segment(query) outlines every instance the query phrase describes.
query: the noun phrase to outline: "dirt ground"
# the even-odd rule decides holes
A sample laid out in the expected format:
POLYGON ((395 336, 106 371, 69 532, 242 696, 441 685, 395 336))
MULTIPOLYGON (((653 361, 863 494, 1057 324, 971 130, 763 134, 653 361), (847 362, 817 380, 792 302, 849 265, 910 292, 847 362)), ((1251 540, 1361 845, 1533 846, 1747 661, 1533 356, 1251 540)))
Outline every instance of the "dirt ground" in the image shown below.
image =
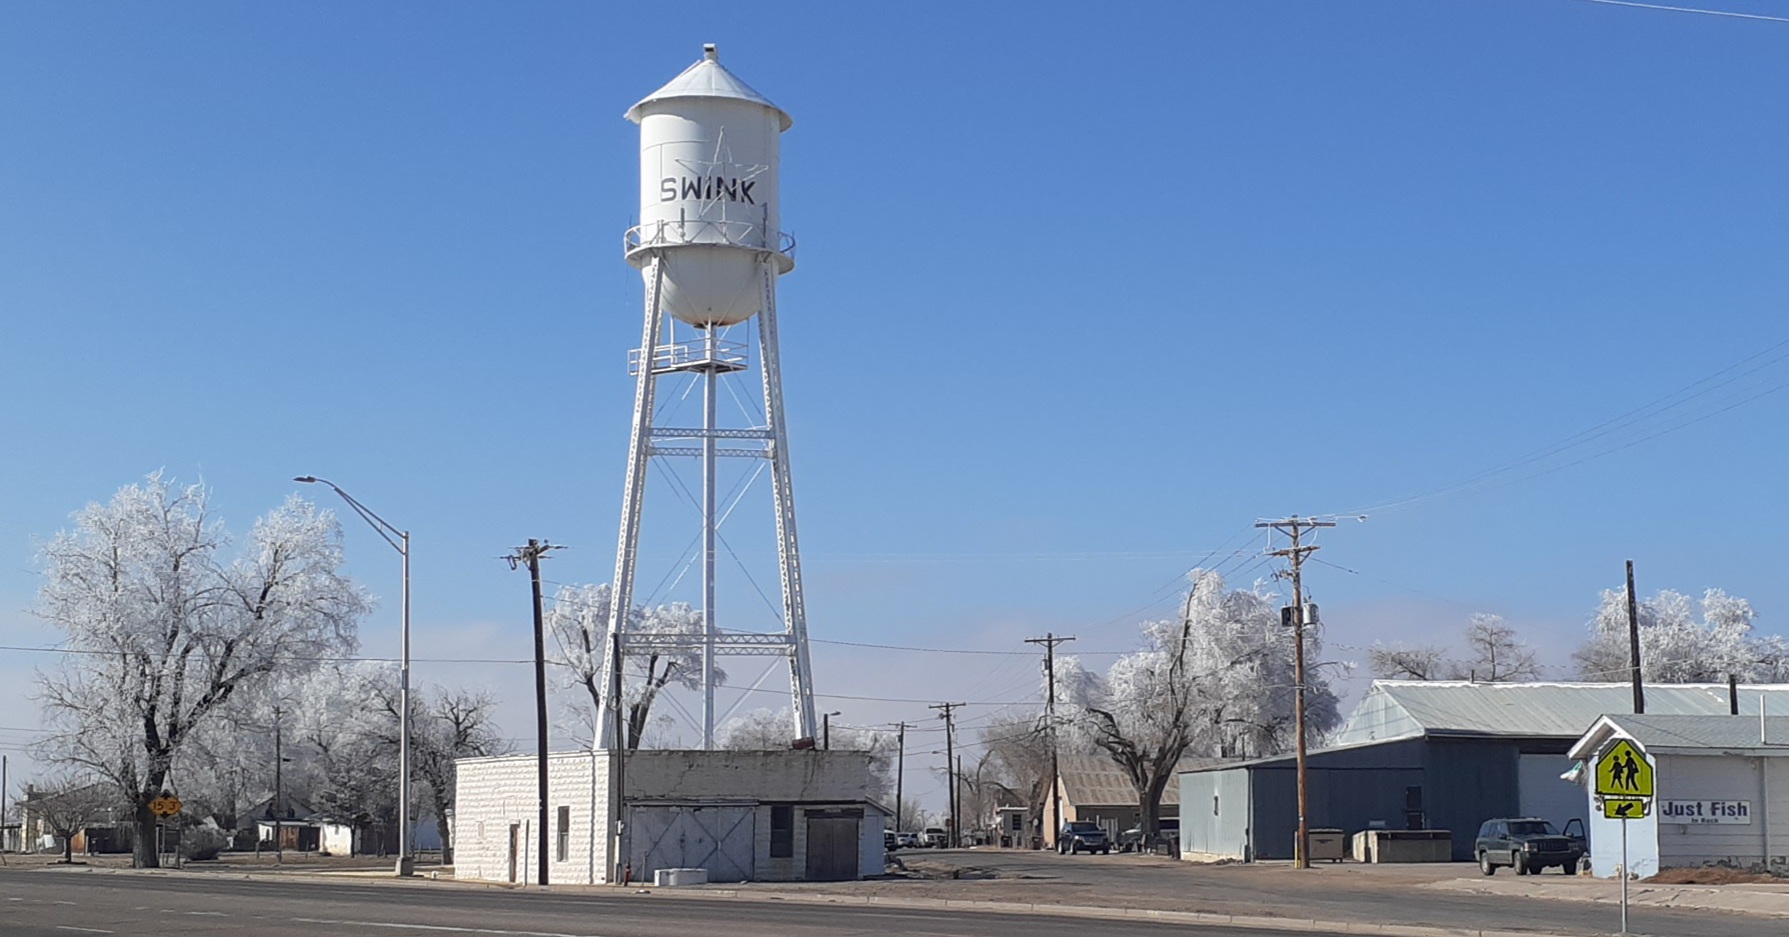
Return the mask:
POLYGON ((1751 884, 1766 884, 1789 885, 1789 878, 1768 874, 1721 867, 1667 869, 1643 881, 1648 884, 1711 885, 1751 884))

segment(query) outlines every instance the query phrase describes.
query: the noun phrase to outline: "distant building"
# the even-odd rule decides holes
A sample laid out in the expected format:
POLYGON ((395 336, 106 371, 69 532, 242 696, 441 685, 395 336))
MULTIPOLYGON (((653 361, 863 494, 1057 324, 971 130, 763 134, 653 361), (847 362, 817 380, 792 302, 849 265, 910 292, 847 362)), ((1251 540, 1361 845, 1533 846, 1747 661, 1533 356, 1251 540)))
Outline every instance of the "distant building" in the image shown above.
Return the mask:
POLYGON ((1638 744, 1653 770, 1655 797, 1648 815, 1626 821, 1628 868, 1643 878, 1669 867, 1716 865, 1789 872, 1789 716, 1757 717, 1757 692, 1749 692, 1752 714, 1690 716, 1653 714, 1649 690, 1647 715, 1608 715, 1598 719, 1571 750, 1570 756, 1587 764, 1579 794, 1588 818, 1593 873, 1602 876, 1616 876, 1622 860, 1622 820, 1607 818, 1595 808, 1593 772, 1597 755, 1618 738, 1638 744))
MULTIPOLYGON (((656 870, 704 868, 711 882, 841 880, 879 874, 885 870, 884 830, 889 811, 872 799, 872 757, 866 752, 809 750, 701 751, 647 750, 626 753, 619 766, 625 785, 622 853, 635 881, 650 881, 656 870)), ((539 880, 537 762, 531 754, 461 759, 457 763, 453 841, 457 879, 524 883, 539 880)), ((551 753, 548 760, 549 884, 594 884, 610 882, 613 816, 610 782, 613 752, 551 753)))
MULTIPOLYGON (((1055 848, 1058 830, 1050 829, 1053 801, 1060 801, 1060 822, 1087 821, 1098 823, 1115 842, 1119 833, 1137 826, 1141 820, 1139 796, 1129 775, 1109 756, 1101 754, 1060 757, 1060 785, 1045 800, 1037 821, 1045 848, 1055 848)), ((1179 817, 1181 794, 1176 778, 1171 778, 1163 791, 1157 819, 1173 819, 1179 817)), ((1235 763, 1234 759, 1186 758, 1176 766, 1176 773, 1214 765, 1235 763)))
MULTIPOLYGON (((1587 818, 1583 789, 1560 778, 1576 765, 1569 753, 1588 727, 1604 714, 1631 711, 1633 693, 1627 684, 1549 683, 1489 684, 1460 681, 1381 681, 1376 681, 1328 747, 1309 752, 1309 826, 1354 832, 1369 828, 1450 830, 1454 860, 1469 860, 1479 824, 1493 817, 1540 817, 1561 826, 1572 818, 1587 818)), ((1179 785, 1182 809, 1181 840, 1185 858, 1283 859, 1293 857, 1297 825, 1295 758, 1288 754, 1182 773, 1179 785)), ((1727 685, 1647 685, 1648 714, 1725 715, 1730 711, 1727 685)), ((1749 686, 1741 693, 1755 702, 1761 693, 1778 700, 1772 707, 1789 713, 1789 686, 1749 686)))

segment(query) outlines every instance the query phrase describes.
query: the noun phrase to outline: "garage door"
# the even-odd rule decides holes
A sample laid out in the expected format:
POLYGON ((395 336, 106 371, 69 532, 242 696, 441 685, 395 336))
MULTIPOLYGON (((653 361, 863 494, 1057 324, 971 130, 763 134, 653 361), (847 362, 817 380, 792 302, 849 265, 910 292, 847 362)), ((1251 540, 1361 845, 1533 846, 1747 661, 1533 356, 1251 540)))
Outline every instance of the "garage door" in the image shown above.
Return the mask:
POLYGON ((1584 817, 1587 809, 1587 798, 1582 785, 1564 780, 1559 776, 1573 768, 1574 760, 1562 755, 1542 755, 1524 754, 1519 756, 1518 791, 1522 816, 1548 819, 1561 829, 1569 819, 1584 817))
POLYGON ((710 882, 742 882, 752 880, 754 870, 755 808, 744 806, 634 806, 629 811, 630 856, 636 879, 649 880, 655 870, 677 868, 706 868, 710 882))

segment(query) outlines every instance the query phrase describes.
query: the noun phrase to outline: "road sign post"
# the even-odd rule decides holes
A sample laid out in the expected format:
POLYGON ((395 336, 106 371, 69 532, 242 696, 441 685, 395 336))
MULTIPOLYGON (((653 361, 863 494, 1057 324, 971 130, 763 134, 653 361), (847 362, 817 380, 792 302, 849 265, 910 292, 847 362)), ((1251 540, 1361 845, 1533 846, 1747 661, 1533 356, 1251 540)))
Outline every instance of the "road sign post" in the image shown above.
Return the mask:
POLYGON ((1628 821, 1649 815, 1655 792, 1655 781, 1653 767, 1637 744, 1628 739, 1617 739, 1596 758, 1594 774, 1595 792, 1606 818, 1619 820, 1621 832, 1621 861, 1619 871, 1621 882, 1621 934, 1628 934, 1628 919, 1630 863, 1628 840, 1628 821))

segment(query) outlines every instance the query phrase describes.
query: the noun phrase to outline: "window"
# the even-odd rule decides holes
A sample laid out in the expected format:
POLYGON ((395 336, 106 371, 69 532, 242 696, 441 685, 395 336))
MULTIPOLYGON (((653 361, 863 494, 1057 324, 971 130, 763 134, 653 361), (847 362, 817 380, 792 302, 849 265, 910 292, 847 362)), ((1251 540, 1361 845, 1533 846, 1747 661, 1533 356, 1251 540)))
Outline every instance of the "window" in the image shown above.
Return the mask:
POLYGON ((772 805, 770 809, 770 833, 769 856, 774 859, 793 857, 793 805, 772 805))
POLYGON ((569 851, 570 819, 570 806, 559 806, 557 812, 557 861, 564 862, 568 860, 569 851))

